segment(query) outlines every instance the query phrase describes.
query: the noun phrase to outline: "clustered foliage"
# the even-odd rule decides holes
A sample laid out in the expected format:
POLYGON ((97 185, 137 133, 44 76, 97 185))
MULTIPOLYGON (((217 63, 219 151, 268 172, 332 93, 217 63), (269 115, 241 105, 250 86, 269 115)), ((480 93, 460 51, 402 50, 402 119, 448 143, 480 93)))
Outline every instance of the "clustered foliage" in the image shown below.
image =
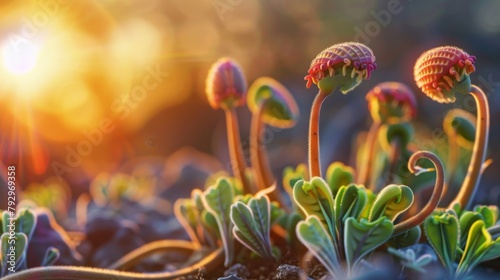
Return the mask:
MULTIPOLYGON (((211 67, 207 80, 207 95, 210 105, 225 112, 229 150, 233 175, 217 174, 207 179, 205 187, 192 190, 191 197, 178 199, 174 205, 174 213, 191 240, 190 244, 168 242, 147 244, 123 257, 109 268, 127 268, 157 251, 208 252, 177 271, 147 274, 77 268, 65 269, 56 266, 51 270, 54 275, 67 275, 74 279, 98 279, 105 274, 119 279, 168 279, 196 273, 202 266, 208 269, 259 260, 274 264, 285 254, 294 254, 296 258, 317 259, 329 276, 338 279, 381 277, 385 279, 418 279, 430 270, 437 279, 464 279, 474 277, 482 263, 500 257, 500 229, 498 206, 470 206, 482 173, 487 166, 486 152, 489 124, 489 111, 486 97, 479 87, 471 85, 469 75, 475 71, 475 58, 458 48, 446 46, 426 51, 417 61, 414 72, 416 84, 426 95, 439 102, 455 102, 455 93, 472 94, 477 102, 477 118, 462 110, 452 109, 442 121, 448 144, 433 151, 420 151, 415 139, 419 136, 412 123, 417 113, 416 99, 410 87, 398 82, 385 82, 377 85, 365 96, 373 122, 369 131, 359 135, 356 144, 356 167, 351 167, 339 162, 330 163, 323 177, 320 163, 319 120, 322 102, 338 88, 344 95, 352 91, 376 69, 376 60, 372 51, 364 44, 349 42, 331 46, 320 53, 312 62, 305 80, 307 88, 315 84, 319 90, 313 103, 310 117, 308 163, 284 169, 281 187, 277 183, 269 163, 265 146, 261 141, 264 125, 284 128, 293 127, 299 115, 298 107, 289 91, 277 81, 268 77, 260 77, 247 89, 246 79, 240 66, 230 58, 222 58, 211 67), (241 146, 236 109, 246 103, 252 114, 250 158, 251 166, 247 165, 241 146), (388 252, 399 267, 379 267, 384 263, 376 262, 377 254, 388 252), (434 189, 426 203, 421 192, 430 186, 434 189), (451 187, 458 182, 462 184, 458 190, 451 187), (445 165, 439 158, 446 158, 445 165)), ((113 184, 93 184, 92 194, 102 205, 115 204, 124 197, 133 197, 138 190, 126 186, 128 180, 115 179, 113 184)), ((20 257, 16 267, 25 269, 24 254, 35 222, 30 210, 22 210, 16 226, 16 238, 21 245, 16 253, 20 257)), ((27 276, 48 277, 39 270, 30 269, 5 279, 27 276)), ((4 217, 2 241, 2 275, 6 275, 4 267, 5 261, 6 217, 4 217)), ((49 265, 57 259, 57 250, 48 250, 42 265, 49 265)), ((246 278, 236 273, 227 279, 246 278)))

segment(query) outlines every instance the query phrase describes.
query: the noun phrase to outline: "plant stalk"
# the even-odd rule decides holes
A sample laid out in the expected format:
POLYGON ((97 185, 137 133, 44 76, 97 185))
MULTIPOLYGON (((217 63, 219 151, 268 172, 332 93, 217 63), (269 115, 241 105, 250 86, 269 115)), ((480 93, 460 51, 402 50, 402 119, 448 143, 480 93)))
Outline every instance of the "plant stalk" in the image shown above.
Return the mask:
POLYGON ((238 121, 236 111, 233 109, 224 109, 226 117, 226 121, 228 142, 231 165, 233 170, 233 175, 238 178, 242 185, 243 189, 245 193, 254 193, 254 190, 247 179, 246 174, 245 174, 247 166, 241 146, 241 142, 238 121))
POLYGON ((309 131, 309 147, 308 151, 309 167, 309 172, 310 178, 317 177, 321 177, 320 153, 319 148, 319 120, 321 107, 324 101, 328 94, 320 89, 313 102, 310 116, 309 131))
POLYGON ((357 181, 367 187, 370 183, 370 178, 374 161, 375 161, 376 151, 375 147, 377 142, 379 132, 381 124, 380 122, 373 122, 367 135, 366 138, 365 148, 363 152, 364 156, 362 157, 363 161, 360 165, 361 168, 359 172, 357 181))
POLYGON ((470 93, 475 99, 477 106, 477 126, 472 154, 468 169, 468 171, 460 190, 455 199, 449 204, 448 208, 451 208, 455 203, 459 203, 462 209, 468 209, 472 201, 481 177, 482 166, 486 156, 486 149, 488 144, 488 140, 490 121, 490 116, 487 98, 484 92, 476 85, 472 85, 470 93))

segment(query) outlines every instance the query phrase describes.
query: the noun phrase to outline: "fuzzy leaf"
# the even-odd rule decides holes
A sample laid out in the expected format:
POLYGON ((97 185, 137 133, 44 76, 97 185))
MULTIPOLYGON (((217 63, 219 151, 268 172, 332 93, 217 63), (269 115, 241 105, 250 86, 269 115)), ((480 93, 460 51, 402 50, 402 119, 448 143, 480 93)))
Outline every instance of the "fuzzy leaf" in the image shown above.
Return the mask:
POLYGON ((416 244, 411 246, 399 249, 392 248, 388 248, 388 252, 400 259, 400 263, 405 267, 421 272, 425 272, 426 271, 424 267, 433 262, 437 261, 437 257, 435 253, 431 247, 425 244, 416 244))
POLYGON ((177 199, 174 205, 174 213, 177 219, 183 227, 189 236, 192 241, 199 244, 203 238, 197 235, 200 217, 198 210, 193 200, 189 199, 177 199))
POLYGON ((452 269, 456 254, 459 237, 459 225, 458 220, 453 210, 448 210, 448 211, 439 215, 435 214, 428 217, 424 222, 424 230, 429 242, 434 249, 443 264, 448 270, 452 269))
POLYGON ((381 245, 389 240, 394 230, 394 225, 388 218, 382 217, 375 221, 371 222, 365 219, 362 219, 358 222, 355 218, 349 217, 345 222, 344 240, 345 252, 348 268, 351 272, 358 262, 367 254, 374 250, 381 245))
POLYGON ((304 221, 298 222, 296 232, 299 239, 310 251, 325 267, 334 277, 336 279, 341 279, 340 276, 343 275, 338 256, 335 249, 333 241, 323 224, 318 218, 317 216, 311 215, 304 221))
POLYGON ((299 180, 293 188, 295 201, 307 216, 311 216, 316 215, 329 231, 332 236, 335 236, 334 223, 334 201, 331 190, 323 179, 319 177, 314 177, 310 182, 299 180))
POLYGON ((249 201, 248 206, 241 202, 237 202, 231 206, 231 211, 230 218, 234 225, 233 231, 234 235, 241 243, 254 252, 264 258, 273 258, 270 240, 270 202, 266 195, 259 198, 253 198, 249 201))
POLYGON ((488 250, 493 244, 491 236, 487 230, 486 230, 484 221, 478 220, 473 223, 469 230, 468 236, 465 249, 457 268, 456 277, 458 278, 461 276, 465 275, 481 262, 483 261, 483 257, 488 250))
POLYGON ((399 214, 407 210, 411 205, 414 199, 412 190, 408 187, 403 185, 398 185, 392 184, 385 187, 380 191, 372 205, 369 216, 369 220, 372 221, 384 216, 388 217, 392 222, 397 218, 399 214))
POLYGON ((234 197, 234 189, 226 179, 222 178, 217 181, 216 185, 209 187, 204 193, 202 200, 203 204, 207 211, 215 217, 224 248, 225 254, 225 266, 229 266, 232 262, 234 257, 234 244, 232 232, 232 225, 230 219, 230 210, 234 197))
POLYGON ((353 183, 354 179, 354 168, 347 166, 340 162, 333 162, 327 169, 326 177, 326 181, 332 190, 333 197, 335 197, 339 189, 343 186, 347 186, 352 183, 353 183))

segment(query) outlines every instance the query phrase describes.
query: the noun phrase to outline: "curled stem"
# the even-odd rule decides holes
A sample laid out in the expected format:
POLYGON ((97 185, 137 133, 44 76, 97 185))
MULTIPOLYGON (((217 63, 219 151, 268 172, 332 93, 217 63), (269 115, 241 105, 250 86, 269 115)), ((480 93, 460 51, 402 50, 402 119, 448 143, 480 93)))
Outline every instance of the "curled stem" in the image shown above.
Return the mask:
POLYGON ((126 270, 129 268, 134 266, 144 259, 154 254, 159 253, 176 253, 189 254, 200 248, 199 247, 199 244, 183 240, 162 240, 158 241, 155 241, 144 245, 130 252, 109 266, 108 267, 109 269, 122 270, 126 270))
POLYGON ((69 266, 49 266, 32 268, 20 271, 2 278, 2 280, 30 280, 34 279, 41 280, 121 280, 140 280, 144 279, 157 280, 168 280, 196 273, 199 268, 205 267, 208 271, 217 267, 224 261, 224 250, 220 248, 211 253, 201 260, 193 265, 170 272, 144 273, 127 272, 105 269, 87 267, 69 266))
POLYGON ((477 106, 477 126, 472 154, 468 169, 468 171, 460 190, 455 199, 448 206, 450 209, 454 204, 459 203, 462 209, 468 209, 472 201, 481 177, 482 166, 485 159, 489 133, 490 117, 489 108, 487 98, 484 92, 476 85, 472 85, 470 93, 475 99, 477 106))
POLYGON ((231 164, 233 171, 233 175, 238 178, 242 185, 245 193, 255 193, 252 187, 249 183, 246 177, 245 173, 247 166, 243 153, 241 146, 241 141, 239 131, 239 127, 236 112, 234 109, 225 109, 227 132, 229 151, 231 164))
POLYGON ((328 94, 320 89, 313 102, 310 116, 309 131, 309 147, 308 151, 309 169, 309 173, 311 178, 316 177, 321 177, 320 155, 319 150, 319 120, 321 107, 324 101, 328 94))
POLYGON ((408 164, 408 168, 412 173, 417 175, 421 172, 424 171, 418 166, 416 164, 419 159, 425 158, 429 160, 433 163, 436 173, 436 180, 434 185, 434 189, 430 199, 426 205, 415 215, 397 224, 394 228, 394 232, 393 236, 401 234, 410 229, 420 224, 435 210, 439 203, 442 195, 445 178, 444 170, 443 165, 438 157, 434 154, 428 151, 416 151, 410 158, 408 164))
POLYGON ((377 142, 379 131, 381 124, 380 122, 373 122, 373 123, 366 137, 365 149, 364 152, 363 161, 360 166, 361 168, 358 177, 357 181, 365 186, 368 186, 370 182, 370 177, 372 170, 373 162, 375 162, 376 149, 375 148, 377 142))

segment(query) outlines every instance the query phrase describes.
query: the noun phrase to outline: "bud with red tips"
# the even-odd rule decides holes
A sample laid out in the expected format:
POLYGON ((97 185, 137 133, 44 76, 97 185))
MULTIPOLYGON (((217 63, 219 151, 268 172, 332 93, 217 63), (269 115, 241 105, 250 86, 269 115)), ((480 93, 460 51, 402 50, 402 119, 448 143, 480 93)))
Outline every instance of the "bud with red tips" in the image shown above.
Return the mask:
POLYGON ((405 121, 409 121, 416 117, 417 109, 417 104, 415 96, 413 92, 409 87, 402 83, 396 82, 384 82, 379 84, 367 93, 366 98, 371 116, 375 122, 392 123, 405 121))
POLYGON ((318 85, 321 90, 330 93, 339 85, 342 93, 347 93, 353 89, 361 83, 362 79, 369 79, 372 71, 376 69, 375 57, 372 51, 366 45, 355 42, 348 42, 334 45, 320 52, 312 62, 308 71, 308 75, 304 78, 307 82, 306 87, 309 88, 313 83, 318 85))
POLYGON ((460 48, 449 46, 445 46, 432 49, 423 53, 418 59, 414 68, 414 77, 418 87, 428 96, 439 103, 450 103, 455 102, 455 92, 467 94, 470 92, 471 84, 469 75, 475 71, 474 63, 476 62, 476 58, 468 54, 460 48))

